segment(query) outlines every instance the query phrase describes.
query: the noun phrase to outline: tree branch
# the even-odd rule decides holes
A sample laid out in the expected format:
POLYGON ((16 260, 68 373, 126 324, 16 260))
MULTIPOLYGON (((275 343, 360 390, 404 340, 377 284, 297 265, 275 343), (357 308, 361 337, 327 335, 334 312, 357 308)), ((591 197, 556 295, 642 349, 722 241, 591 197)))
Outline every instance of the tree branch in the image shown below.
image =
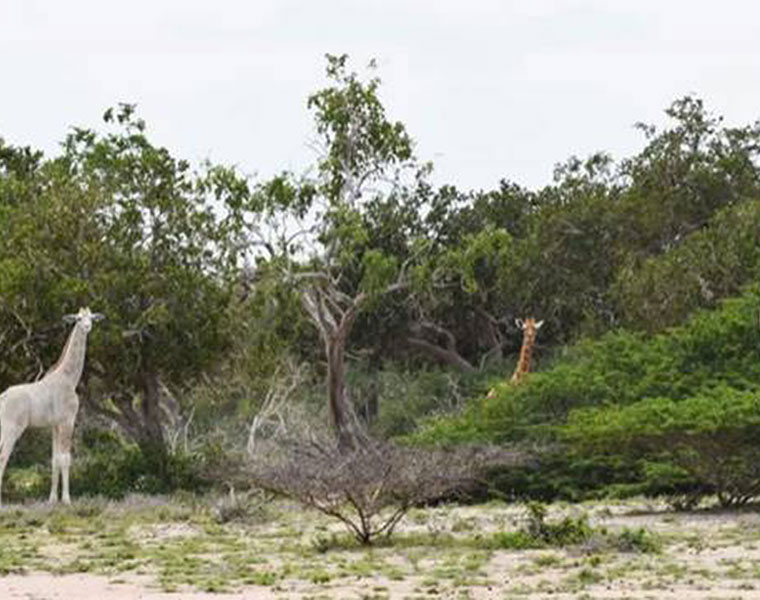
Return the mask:
POLYGON ((473 372, 477 369, 454 350, 444 348, 440 346, 427 341, 423 339, 409 336, 406 340, 410 345, 427 353, 446 364, 453 366, 465 372, 473 372))

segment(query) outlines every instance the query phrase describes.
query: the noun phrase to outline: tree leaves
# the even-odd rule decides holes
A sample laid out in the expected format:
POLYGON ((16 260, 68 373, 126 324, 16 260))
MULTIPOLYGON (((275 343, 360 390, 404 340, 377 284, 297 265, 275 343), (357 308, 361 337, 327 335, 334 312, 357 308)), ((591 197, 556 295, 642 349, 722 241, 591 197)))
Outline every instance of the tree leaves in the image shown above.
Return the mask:
MULTIPOLYGON (((132 104, 108 110, 103 118, 116 129, 104 134, 79 127, 66 137, 62 155, 44 162, 35 170, 35 185, 41 192, 8 212, 9 233, 0 243, 0 259, 8 268, 0 283, 4 306, 0 316, 12 340, 26 335, 9 313, 15 312, 44 330, 44 323, 59 323, 60 315, 86 304, 108 315, 108 320, 92 336, 89 353, 93 366, 85 399, 90 407, 121 420, 131 433, 155 429, 155 424, 140 419, 155 418, 156 409, 141 414, 130 407, 136 397, 145 405, 160 400, 150 396, 158 381, 165 386, 182 387, 221 359, 230 342, 226 318, 240 253, 240 212, 247 202, 248 186, 233 170, 207 165, 205 173, 193 174, 187 161, 175 158, 167 149, 153 145, 132 104), (23 276, 12 265, 14 260, 28 266, 23 276), (123 412, 107 409, 112 398, 123 412)), ((29 379, 17 355, 7 356, 6 385, 29 379)), ((35 341, 47 363, 59 350, 63 331, 56 331, 56 341, 46 337, 35 341)))

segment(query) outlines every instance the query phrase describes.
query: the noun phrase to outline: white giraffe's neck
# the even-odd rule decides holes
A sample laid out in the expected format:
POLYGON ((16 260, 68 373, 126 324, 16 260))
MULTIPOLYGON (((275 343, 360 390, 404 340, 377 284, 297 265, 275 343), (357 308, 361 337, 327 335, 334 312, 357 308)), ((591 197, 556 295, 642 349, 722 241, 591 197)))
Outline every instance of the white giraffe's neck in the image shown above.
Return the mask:
POLYGON ((58 361, 50 371, 50 373, 56 373, 64 375, 67 379, 71 380, 73 386, 77 385, 83 372, 86 350, 87 332, 77 323, 74 327, 69 337, 58 361))

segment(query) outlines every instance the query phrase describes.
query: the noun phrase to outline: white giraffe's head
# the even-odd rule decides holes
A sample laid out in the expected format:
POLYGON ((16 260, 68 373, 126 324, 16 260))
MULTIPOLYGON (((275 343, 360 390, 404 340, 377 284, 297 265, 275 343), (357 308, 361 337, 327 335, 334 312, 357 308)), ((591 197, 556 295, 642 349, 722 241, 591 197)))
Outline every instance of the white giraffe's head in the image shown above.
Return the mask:
POLYGON ((88 307, 82 307, 77 313, 64 315, 63 320, 70 323, 76 323, 80 325, 86 333, 91 330, 93 322, 98 321, 104 318, 104 315, 100 313, 92 313, 88 307))

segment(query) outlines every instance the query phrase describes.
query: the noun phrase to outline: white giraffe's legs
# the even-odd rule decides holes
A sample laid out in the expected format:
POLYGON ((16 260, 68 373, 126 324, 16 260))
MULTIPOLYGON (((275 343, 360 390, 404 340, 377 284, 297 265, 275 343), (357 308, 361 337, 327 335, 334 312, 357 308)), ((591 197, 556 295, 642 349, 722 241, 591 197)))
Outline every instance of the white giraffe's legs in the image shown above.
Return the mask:
POLYGON ((23 429, 14 428, 10 423, 0 423, 0 506, 2 503, 2 485, 4 473, 10 456, 17 440, 23 432, 23 429))

